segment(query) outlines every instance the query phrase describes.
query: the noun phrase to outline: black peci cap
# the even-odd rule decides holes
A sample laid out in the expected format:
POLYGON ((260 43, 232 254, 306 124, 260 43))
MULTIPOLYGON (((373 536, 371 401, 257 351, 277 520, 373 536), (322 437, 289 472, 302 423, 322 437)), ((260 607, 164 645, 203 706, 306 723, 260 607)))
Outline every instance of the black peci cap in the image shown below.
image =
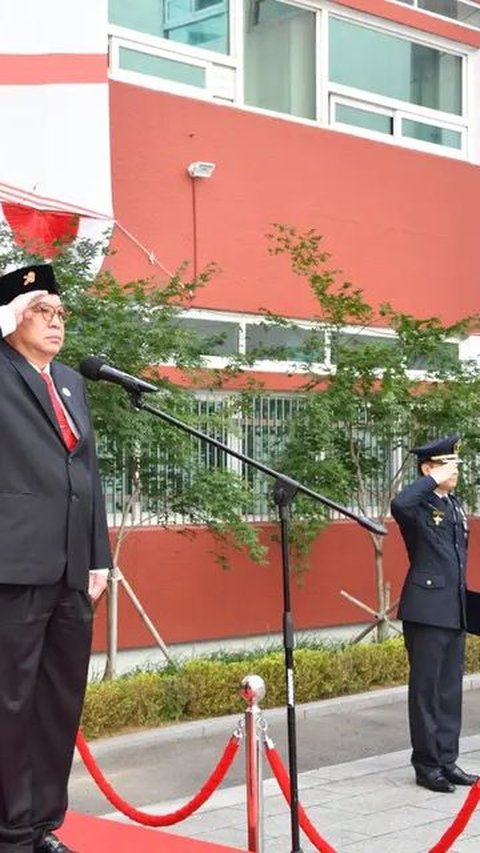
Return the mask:
POLYGON ((412 449, 411 452, 415 454, 419 463, 430 461, 438 461, 442 462, 453 461, 459 462, 459 456, 458 454, 461 442, 459 434, 454 434, 447 437, 439 439, 424 445, 412 449))
POLYGON ((18 295, 38 290, 43 290, 53 294, 59 294, 59 288, 55 278, 53 267, 48 264, 43 264, 39 265, 33 265, 14 270, 0 277, 0 305, 5 305, 12 301, 18 295))

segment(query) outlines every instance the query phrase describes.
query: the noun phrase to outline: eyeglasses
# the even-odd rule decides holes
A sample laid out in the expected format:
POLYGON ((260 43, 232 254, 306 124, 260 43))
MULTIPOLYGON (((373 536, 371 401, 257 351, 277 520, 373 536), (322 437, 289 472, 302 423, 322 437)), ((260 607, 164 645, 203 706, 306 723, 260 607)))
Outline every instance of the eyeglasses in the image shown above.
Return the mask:
POLYGON ((35 313, 41 314, 44 321, 50 324, 56 316, 58 318, 59 322, 63 324, 67 321, 70 316, 71 312, 63 306, 60 306, 56 308, 45 303, 38 303, 30 309, 35 313))

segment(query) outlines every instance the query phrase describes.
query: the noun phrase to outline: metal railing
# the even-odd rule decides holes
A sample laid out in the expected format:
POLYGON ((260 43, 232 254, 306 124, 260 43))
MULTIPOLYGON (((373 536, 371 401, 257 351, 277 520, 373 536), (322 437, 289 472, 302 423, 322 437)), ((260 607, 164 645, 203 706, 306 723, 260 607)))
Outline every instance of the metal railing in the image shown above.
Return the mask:
MULTIPOLYGON (((123 523, 127 526, 187 525, 201 523, 200 519, 187 511, 188 502, 181 497, 192 489, 199 472, 212 470, 233 472, 243 479, 250 489, 250 503, 245 512, 245 521, 264 522, 277 518, 271 495, 271 485, 264 475, 214 447, 208 447, 191 437, 188 452, 183 464, 164 447, 153 446, 143 451, 136 463, 122 447, 109 447, 102 441, 99 445, 99 458, 106 464, 103 482, 109 525, 117 527, 123 523), (139 481, 142 487, 135 493, 139 481)), ((241 397, 216 393, 204 394, 200 397, 191 396, 192 413, 199 428, 228 446, 267 465, 273 464, 282 471, 281 455, 291 426, 306 400, 301 395, 259 394, 244 403, 241 397)), ((388 506, 390 485, 401 467, 402 471, 399 486, 417 476, 414 456, 402 467, 405 451, 412 444, 406 435, 392 435, 389 441, 376 439, 367 421, 358 425, 358 435, 353 437, 361 452, 375 461, 364 480, 362 501, 353 494, 344 503, 352 510, 376 518, 388 506)), ((480 479, 467 463, 462 470, 470 480, 480 483, 480 479)), ((470 511, 480 502, 478 493, 471 502, 470 511)), ((339 422, 338 431, 344 429, 339 422)))

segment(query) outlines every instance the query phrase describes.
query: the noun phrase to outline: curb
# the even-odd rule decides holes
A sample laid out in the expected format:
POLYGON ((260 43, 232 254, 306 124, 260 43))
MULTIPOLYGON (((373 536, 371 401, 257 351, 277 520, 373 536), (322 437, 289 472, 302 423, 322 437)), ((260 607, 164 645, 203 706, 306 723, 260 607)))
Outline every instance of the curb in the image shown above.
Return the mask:
MULTIPOLYGON (((183 722, 138 732, 99 739, 88 743, 95 757, 101 757, 120 750, 128 751, 154 744, 204 738, 217 734, 230 733, 235 729, 241 716, 238 714, 189 722, 183 722)), ((321 700, 296 706, 297 721, 319 718, 338 710, 348 710, 352 712, 367 707, 374 707, 406 701, 407 697, 407 685, 395 687, 321 700)), ((286 713, 285 707, 264 710, 266 720, 273 723, 285 719, 286 713)), ((480 688, 480 673, 473 673, 465 676, 463 680, 464 691, 480 688)), ((82 761, 76 750, 74 761, 82 761)))

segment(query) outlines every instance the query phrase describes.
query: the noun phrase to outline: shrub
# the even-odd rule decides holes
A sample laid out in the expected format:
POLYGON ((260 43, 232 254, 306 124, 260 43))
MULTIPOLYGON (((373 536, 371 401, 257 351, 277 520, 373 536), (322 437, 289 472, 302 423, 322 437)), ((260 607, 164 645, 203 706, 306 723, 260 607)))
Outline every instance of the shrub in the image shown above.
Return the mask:
MULTIPOLYGON (((211 658, 201 658, 185 662, 177 669, 151 669, 145 672, 138 672, 109 681, 93 683, 88 686, 82 722, 85 738, 94 738, 135 729, 153 727, 176 721, 243 713, 245 704, 239 693, 240 682, 245 675, 258 674, 265 680, 267 692, 261 707, 270 708, 285 705, 285 672, 283 651, 275 650, 255 654, 249 653, 243 658, 226 654, 223 661, 218 653, 211 658)), ((402 639, 395 639, 386 642, 354 645, 298 648, 294 653, 295 667, 296 701, 302 703, 405 683, 408 676, 408 665, 402 639)), ((467 637, 466 672, 480 671, 480 637, 467 637)))

